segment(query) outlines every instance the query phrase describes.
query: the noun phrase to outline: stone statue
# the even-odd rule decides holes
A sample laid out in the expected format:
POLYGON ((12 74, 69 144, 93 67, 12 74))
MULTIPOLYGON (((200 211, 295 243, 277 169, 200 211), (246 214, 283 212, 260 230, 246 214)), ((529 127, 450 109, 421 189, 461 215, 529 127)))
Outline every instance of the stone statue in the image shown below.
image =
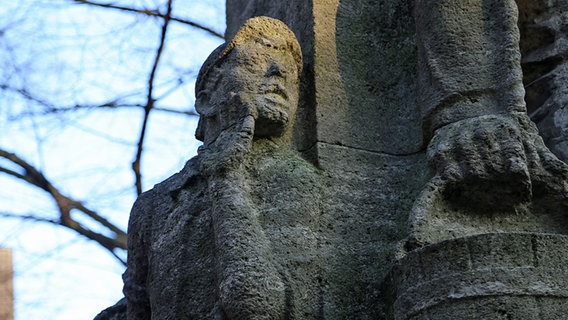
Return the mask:
POLYGON ((291 148, 291 132, 298 103, 299 81, 302 69, 302 54, 295 36, 281 21, 266 17, 257 17, 248 20, 230 41, 216 49, 203 65, 196 83, 196 109, 200 115, 196 137, 204 142, 196 157, 188 161, 183 170, 139 197, 132 210, 129 226, 129 247, 128 268, 124 275, 124 291, 127 301, 128 319, 279 319, 313 317, 317 311, 317 254, 320 187, 318 170, 291 148))
POLYGON ((559 319, 568 312, 568 276, 565 271, 568 254, 568 166, 548 150, 526 111, 541 102, 548 90, 559 93, 543 105, 542 114, 552 110, 561 118, 564 95, 558 92, 564 78, 564 42, 523 43, 519 30, 548 30, 563 41, 563 20, 545 14, 558 8, 566 11, 565 1, 497 0, 304 1, 227 0, 229 41, 214 51, 202 67, 196 85, 196 110, 201 114, 196 136, 204 142, 197 155, 178 173, 142 195, 133 206, 129 227, 129 261, 124 278, 126 299, 100 318, 127 309, 128 319, 490 319, 559 319), (261 13, 283 19, 294 33, 279 20, 263 17, 245 19, 261 13), (318 168, 301 157, 295 147, 317 161, 318 168), (551 64, 555 72, 537 76, 551 64), (519 15, 518 7, 533 13, 519 15), (300 39, 304 58, 294 34, 300 39))
POLYGON ((547 149, 526 112, 520 55, 517 7, 514 0, 420 1, 416 2, 416 17, 419 58, 418 65, 419 102, 422 106, 425 138, 429 140, 427 156, 436 173, 416 202, 411 217, 411 247, 472 234, 492 232, 523 231, 557 232, 564 233, 568 231, 567 216, 564 212, 568 207, 568 167, 547 149))

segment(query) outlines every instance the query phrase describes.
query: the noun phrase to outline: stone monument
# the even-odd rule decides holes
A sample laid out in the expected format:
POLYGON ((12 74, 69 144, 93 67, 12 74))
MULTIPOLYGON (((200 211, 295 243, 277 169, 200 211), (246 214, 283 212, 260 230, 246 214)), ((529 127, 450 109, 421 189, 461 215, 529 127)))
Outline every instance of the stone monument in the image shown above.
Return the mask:
POLYGON ((115 314, 130 319, 560 319, 568 313, 568 174, 564 116, 567 2, 542 0, 415 0, 319 0, 307 1, 227 0, 227 43, 213 52, 202 68, 196 86, 196 108, 201 116, 197 135, 204 143, 198 154, 178 173, 139 198, 133 207, 129 228, 129 261, 125 279, 126 308, 115 314))

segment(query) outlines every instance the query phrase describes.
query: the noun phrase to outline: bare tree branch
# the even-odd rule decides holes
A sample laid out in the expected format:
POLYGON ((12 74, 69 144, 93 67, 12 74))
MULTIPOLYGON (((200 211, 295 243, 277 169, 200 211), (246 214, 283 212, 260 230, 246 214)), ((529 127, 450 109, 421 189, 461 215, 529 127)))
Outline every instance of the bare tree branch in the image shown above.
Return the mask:
POLYGON ((59 221, 52 219, 45 218, 32 214, 19 214, 4 212, 0 212, 0 217, 5 218, 10 218, 24 220, 30 220, 36 222, 41 222, 59 225, 59 221))
POLYGON ((212 29, 195 22, 180 18, 169 15, 165 15, 156 10, 142 9, 119 6, 109 3, 100 3, 87 0, 71 0, 75 3, 89 5, 106 8, 120 10, 155 17, 159 17, 165 20, 166 19, 180 23, 188 25, 207 32, 212 35, 219 38, 224 39, 224 35, 217 32, 212 29))
MULTIPOLYGON (((79 233, 79 234, 97 242, 108 250, 109 250, 112 255, 124 265, 126 265, 126 261, 115 252, 116 248, 113 243, 109 241, 99 234, 91 231, 85 228, 82 228, 78 230, 73 228, 73 230, 79 233)), ((36 215, 32 214, 19 214, 4 212, 0 212, 0 217, 5 218, 10 218, 24 220, 28 220, 36 222, 47 223, 59 226, 66 226, 60 222, 62 221, 40 217, 36 215)))
POLYGON ((148 87, 147 102, 144 109, 145 113, 138 143, 137 153, 136 154, 135 159, 131 165, 135 175, 135 184, 137 193, 139 196, 142 192, 141 162, 143 147, 147 126, 150 113, 154 107, 155 100, 153 96, 154 83, 157 70, 164 47, 168 29, 172 7, 172 0, 169 0, 167 4, 167 11, 165 15, 161 33, 160 42, 156 52, 156 54, 150 75, 148 81, 148 87))
MULTIPOLYGON (((105 109, 110 111, 120 109, 145 109, 146 105, 144 104, 123 104, 112 102, 96 105, 76 105, 69 107, 62 107, 52 106, 43 110, 40 112, 24 112, 17 115, 16 117, 21 116, 33 116, 53 114, 64 113, 72 112, 81 110, 94 109, 104 110, 105 109)), ((162 107, 154 106, 153 109, 155 111, 174 114, 186 116, 196 116, 198 115, 195 111, 191 110, 179 110, 172 107, 162 107)))
MULTIPOLYGON (((101 104, 86 105, 88 104, 65 106, 57 106, 49 102, 36 97, 26 89, 18 89, 5 84, 0 84, 0 90, 5 90, 17 93, 24 97, 25 99, 39 104, 45 108, 41 111, 36 112, 32 111, 25 111, 16 115, 11 117, 11 119, 16 119, 22 116, 36 116, 72 112, 80 110, 93 109, 105 109, 109 110, 124 109, 145 109, 147 104, 130 104, 120 103, 121 98, 117 98, 101 104)), ((154 105, 152 109, 156 111, 161 112, 189 116, 197 116, 198 114, 192 110, 179 110, 172 107, 162 107, 154 105)))
POLYGON ((51 106, 51 104, 44 100, 36 97, 30 93, 27 89, 23 88, 16 88, 9 86, 5 84, 0 84, 0 90, 7 90, 18 93, 19 94, 27 100, 32 101, 39 104, 40 105, 47 107, 51 106))
POLYGON ((0 149, 0 158, 3 158, 20 167, 23 172, 19 172, 0 166, 0 171, 16 178, 27 182, 32 185, 45 191, 53 198, 59 210, 59 220, 53 220, 40 217, 28 216, 21 216, 21 218, 57 224, 66 227, 75 231, 91 240, 95 241, 108 250, 120 260, 124 262, 115 252, 116 249, 126 249, 126 233, 96 212, 88 208, 81 202, 63 194, 38 170, 32 165, 16 154, 0 149), (100 224, 104 228, 114 234, 114 237, 109 237, 97 232, 95 232, 85 227, 71 216, 71 210, 76 210, 84 214, 100 224))

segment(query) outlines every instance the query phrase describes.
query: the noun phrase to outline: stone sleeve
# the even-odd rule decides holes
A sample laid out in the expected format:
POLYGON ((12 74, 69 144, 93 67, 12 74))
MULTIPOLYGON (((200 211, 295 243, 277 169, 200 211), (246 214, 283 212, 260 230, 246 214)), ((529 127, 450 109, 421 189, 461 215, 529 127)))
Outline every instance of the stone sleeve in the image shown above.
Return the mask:
POLYGON ((123 276, 124 286, 123 291, 127 300, 127 309, 128 319, 145 320, 151 318, 151 312, 147 289, 148 265, 148 231, 149 227, 148 223, 149 217, 148 206, 142 194, 135 203, 131 211, 128 229, 128 259, 127 268, 123 276))
POLYGON ((428 140, 437 128, 464 119, 493 114, 506 114, 525 111, 522 71, 520 65, 519 32, 517 25, 518 11, 514 0, 441 0, 437 1, 417 0, 415 9, 418 49, 418 91, 425 135, 428 140))
POLYGON ((270 250, 270 244, 260 224, 256 210, 250 198, 250 189, 242 174, 235 172, 229 172, 225 177, 221 178, 216 177, 211 179, 209 187, 213 198, 213 227, 215 234, 215 240, 219 294, 223 310, 228 319, 259 319, 257 315, 263 315, 262 319, 283 319, 285 313, 285 285, 274 263, 270 250))

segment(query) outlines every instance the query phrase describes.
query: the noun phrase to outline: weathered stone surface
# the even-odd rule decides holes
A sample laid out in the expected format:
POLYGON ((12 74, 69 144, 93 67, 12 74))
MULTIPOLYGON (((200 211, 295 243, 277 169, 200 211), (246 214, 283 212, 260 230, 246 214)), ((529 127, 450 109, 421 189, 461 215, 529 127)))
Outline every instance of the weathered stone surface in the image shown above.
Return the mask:
POLYGON ((295 149, 299 150, 313 161, 317 161, 315 153, 315 144, 317 135, 316 116, 314 106, 315 93, 314 82, 307 79, 312 79, 314 75, 314 63, 313 59, 314 53, 314 21, 310 2, 302 1, 282 1, 278 2, 262 0, 231 0, 226 2, 227 28, 225 35, 227 39, 232 38, 239 28, 247 19, 257 16, 267 16, 276 18, 284 22, 293 31, 301 45, 304 65, 302 79, 300 86, 300 99, 294 127, 294 137, 293 142, 295 149))
POLYGON ((416 15, 419 52, 420 101, 422 105, 426 134, 432 136, 427 151, 428 159, 436 173, 415 202, 410 219, 409 248, 467 235, 492 232, 567 232, 568 178, 568 166, 553 155, 546 147, 525 111, 516 5, 512 0, 439 1, 434 4, 428 1, 417 1, 416 15))
POLYGON ((553 237, 551 244, 564 241, 568 232, 568 166, 550 152, 525 110, 516 4, 513 0, 429 1, 417 0, 416 15, 419 60, 419 100, 422 106, 425 135, 429 140, 426 157, 436 173, 416 200, 410 215, 409 237, 391 276, 385 287, 394 290, 391 317, 397 319, 556 319, 563 308, 550 308, 555 303, 565 306, 568 301, 563 267, 552 268, 541 263, 559 255, 565 260, 568 254, 564 245, 544 247, 537 245, 544 238, 553 237))
POLYGON ((390 283, 392 303, 391 317, 395 319, 561 319, 568 311, 568 278, 565 271, 568 256, 558 254, 565 251, 568 244, 568 237, 559 235, 528 233, 495 233, 467 237, 445 241, 416 250, 397 262, 389 279, 390 283))
POLYGON ((339 1, 335 18, 335 42, 338 72, 344 86, 346 102, 345 106, 328 105, 331 111, 319 118, 320 122, 334 124, 328 128, 322 126, 318 140, 330 143, 337 143, 354 148, 396 155, 415 153, 421 149, 422 139, 420 112, 416 91, 416 50, 415 27, 413 16, 414 1, 384 1, 339 1), (337 131, 335 123, 341 123, 345 128, 345 133, 337 131))
POLYGON ((250 14, 271 15, 286 22, 299 38, 304 54, 304 69, 313 71, 304 74, 302 80, 309 92, 303 106, 315 114, 315 118, 309 123, 315 135, 294 137, 312 141, 316 161, 322 170, 324 184, 329 195, 324 200, 320 227, 322 231, 320 256, 323 264, 319 317, 327 319, 343 319, 347 318, 384 319, 384 301, 379 286, 391 266, 397 244, 405 238, 408 215, 413 202, 422 186, 430 177, 422 147, 423 142, 419 107, 416 101, 416 45, 414 36, 413 1, 299 1, 276 2, 261 0, 251 1, 232 0, 227 2, 227 22, 229 31, 250 14), (298 12, 288 11, 288 7, 302 6, 298 12))
POLYGON ((298 100, 299 75, 302 69, 301 52, 295 37, 284 24, 274 19, 262 17, 249 20, 232 39, 213 53, 203 67, 196 85, 197 97, 196 109, 201 115, 197 136, 205 141, 198 156, 188 162, 182 171, 140 196, 133 207, 129 227, 129 255, 124 288, 128 305, 128 319, 255 319, 316 318, 320 267, 318 256, 321 189, 318 170, 290 147, 291 131, 298 100))
POLYGON ((484 115, 525 112, 524 94, 520 64, 519 33, 517 26, 517 9, 514 0, 472 0, 458 1, 444 0, 435 2, 416 0, 416 16, 418 47, 419 91, 419 103, 422 109, 425 133, 430 137, 437 128, 462 120, 484 115))
POLYGON ((410 217, 409 248, 474 234, 500 232, 539 232, 568 233, 567 198, 567 190, 568 172, 565 164, 559 160, 545 147, 534 126, 525 116, 521 116, 517 121, 500 117, 484 116, 458 122, 441 128, 431 141, 428 152, 428 158, 438 172, 426 186, 414 204, 410 217))
POLYGON ((380 1, 362 0, 358 1, 320 0, 309 2, 296 0, 279 3, 263 0, 248 1, 244 0, 229 0, 227 4, 227 24, 230 35, 246 17, 257 15, 273 16, 285 22, 297 35, 304 53, 306 69, 310 71, 303 82, 310 84, 306 96, 312 98, 305 107, 315 109, 315 117, 309 125, 313 127, 317 123, 316 137, 309 136, 312 142, 317 141, 371 151, 402 155, 417 152, 422 144, 419 107, 416 102, 416 47, 414 35, 413 1, 380 1))
POLYGON ((423 170, 425 160, 421 154, 404 157, 398 157, 321 143, 319 150, 320 160, 328 165, 322 167, 330 190, 330 197, 325 200, 321 223, 322 233, 321 241, 322 273, 323 284, 321 301, 322 319, 347 319, 351 318, 372 319, 384 319, 384 295, 380 286, 393 262, 397 244, 405 238, 408 213, 418 190, 428 175, 423 170))

